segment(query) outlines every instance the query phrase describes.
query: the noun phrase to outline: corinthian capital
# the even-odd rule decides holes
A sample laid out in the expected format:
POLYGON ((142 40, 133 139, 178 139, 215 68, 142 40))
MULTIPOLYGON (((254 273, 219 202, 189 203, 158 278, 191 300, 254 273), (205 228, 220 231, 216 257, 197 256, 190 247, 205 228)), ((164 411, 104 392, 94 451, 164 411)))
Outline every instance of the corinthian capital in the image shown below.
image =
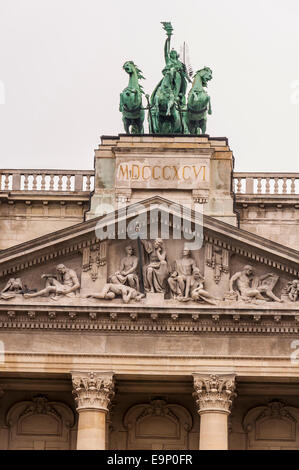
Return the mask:
POLYGON ((108 411, 109 404, 114 395, 114 381, 112 373, 96 372, 74 372, 72 375, 73 393, 77 407, 77 411, 86 410, 97 410, 108 411))
POLYGON ((199 414, 210 411, 230 413, 233 399, 236 396, 235 391, 235 375, 231 374, 227 375, 217 375, 213 374, 209 375, 201 374, 193 374, 194 382, 194 391, 193 395, 196 401, 199 414))

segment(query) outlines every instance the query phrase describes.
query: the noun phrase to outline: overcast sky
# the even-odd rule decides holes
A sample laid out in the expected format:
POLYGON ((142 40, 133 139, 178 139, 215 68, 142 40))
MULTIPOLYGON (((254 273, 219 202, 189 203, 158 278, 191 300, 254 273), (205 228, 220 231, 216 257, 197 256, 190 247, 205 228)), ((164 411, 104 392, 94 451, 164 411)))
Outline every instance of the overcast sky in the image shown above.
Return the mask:
POLYGON ((93 150, 99 144, 101 135, 116 135, 123 132, 119 104, 119 93, 127 86, 128 77, 121 67, 126 60, 134 60, 146 78, 143 85, 147 93, 151 93, 161 77, 165 34, 159 21, 172 21, 174 29, 172 46, 178 49, 185 40, 189 46, 191 63, 195 71, 207 65, 213 69, 213 79, 209 85, 213 114, 208 121, 207 132, 212 136, 226 136, 234 153, 237 171, 270 171, 299 172, 299 0, 289 0, 135 0, 0 0, 0 101, 3 103, 1 84, 5 86, 5 104, 0 104, 0 168, 67 168, 87 169, 93 167, 93 150))

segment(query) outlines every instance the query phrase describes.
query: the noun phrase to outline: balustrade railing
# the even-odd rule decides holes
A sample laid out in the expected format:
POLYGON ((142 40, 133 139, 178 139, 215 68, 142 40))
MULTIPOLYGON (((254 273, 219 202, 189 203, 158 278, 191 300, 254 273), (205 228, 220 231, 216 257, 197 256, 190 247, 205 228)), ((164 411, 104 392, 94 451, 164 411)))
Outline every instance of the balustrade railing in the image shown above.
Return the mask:
POLYGON ((44 191, 51 192, 51 191, 58 192, 90 192, 94 187, 94 170, 12 170, 6 169, 4 170, 0 170, 0 191, 11 191, 40 192, 44 191))
POLYGON ((234 191, 236 195, 276 195, 299 195, 299 173, 254 173, 236 172, 233 174, 234 186, 234 191))
MULTIPOLYGON (((0 171, 0 191, 49 192, 91 192, 94 188, 94 170, 15 170, 5 169, 0 171)), ((255 173, 235 172, 233 175, 234 191, 236 195, 299 195, 299 173, 255 173)))

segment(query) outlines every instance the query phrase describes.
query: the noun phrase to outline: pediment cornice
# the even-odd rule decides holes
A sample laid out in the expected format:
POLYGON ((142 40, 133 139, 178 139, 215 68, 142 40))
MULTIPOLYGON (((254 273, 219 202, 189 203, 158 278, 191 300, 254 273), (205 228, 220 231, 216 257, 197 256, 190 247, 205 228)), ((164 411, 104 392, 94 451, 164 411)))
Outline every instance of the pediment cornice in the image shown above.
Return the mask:
MULTIPOLYGON (((80 252, 86 247, 98 242, 95 232, 96 226, 104 217, 98 217, 88 221, 60 230, 7 249, 0 252, 0 277, 11 273, 15 273, 22 270, 74 252, 80 252)), ((298 251, 238 228, 203 214, 202 222, 204 229, 204 240, 217 246, 223 247, 229 251, 266 265, 294 275, 299 274, 299 255, 298 251)), ((149 214, 151 210, 163 206, 163 210, 168 207, 169 216, 181 214, 182 206, 161 197, 154 197, 115 211, 106 216, 107 224, 126 220, 127 223, 138 214, 133 209, 140 209, 141 203, 143 207, 143 211, 149 214), (175 206, 178 208, 176 213, 175 206)), ((192 224, 196 219, 196 212, 191 209, 189 218, 192 224)))

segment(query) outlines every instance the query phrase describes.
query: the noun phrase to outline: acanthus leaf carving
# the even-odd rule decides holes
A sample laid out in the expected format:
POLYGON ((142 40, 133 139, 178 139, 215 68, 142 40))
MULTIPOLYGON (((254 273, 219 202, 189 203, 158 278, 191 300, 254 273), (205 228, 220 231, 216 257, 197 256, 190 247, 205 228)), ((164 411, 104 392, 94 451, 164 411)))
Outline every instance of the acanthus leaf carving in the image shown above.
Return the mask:
POLYGON ((75 373, 72 377, 73 393, 77 407, 77 411, 84 409, 95 409, 104 411, 108 411, 110 402, 114 395, 114 379, 112 374, 108 374, 92 372, 85 373, 75 373))
POLYGON ((194 374, 194 391, 193 395, 196 401, 199 414, 208 411, 231 413, 230 412, 232 405, 233 399, 236 395, 235 390, 235 377, 233 374, 225 375, 218 375, 214 374, 206 375, 200 375, 194 374))

